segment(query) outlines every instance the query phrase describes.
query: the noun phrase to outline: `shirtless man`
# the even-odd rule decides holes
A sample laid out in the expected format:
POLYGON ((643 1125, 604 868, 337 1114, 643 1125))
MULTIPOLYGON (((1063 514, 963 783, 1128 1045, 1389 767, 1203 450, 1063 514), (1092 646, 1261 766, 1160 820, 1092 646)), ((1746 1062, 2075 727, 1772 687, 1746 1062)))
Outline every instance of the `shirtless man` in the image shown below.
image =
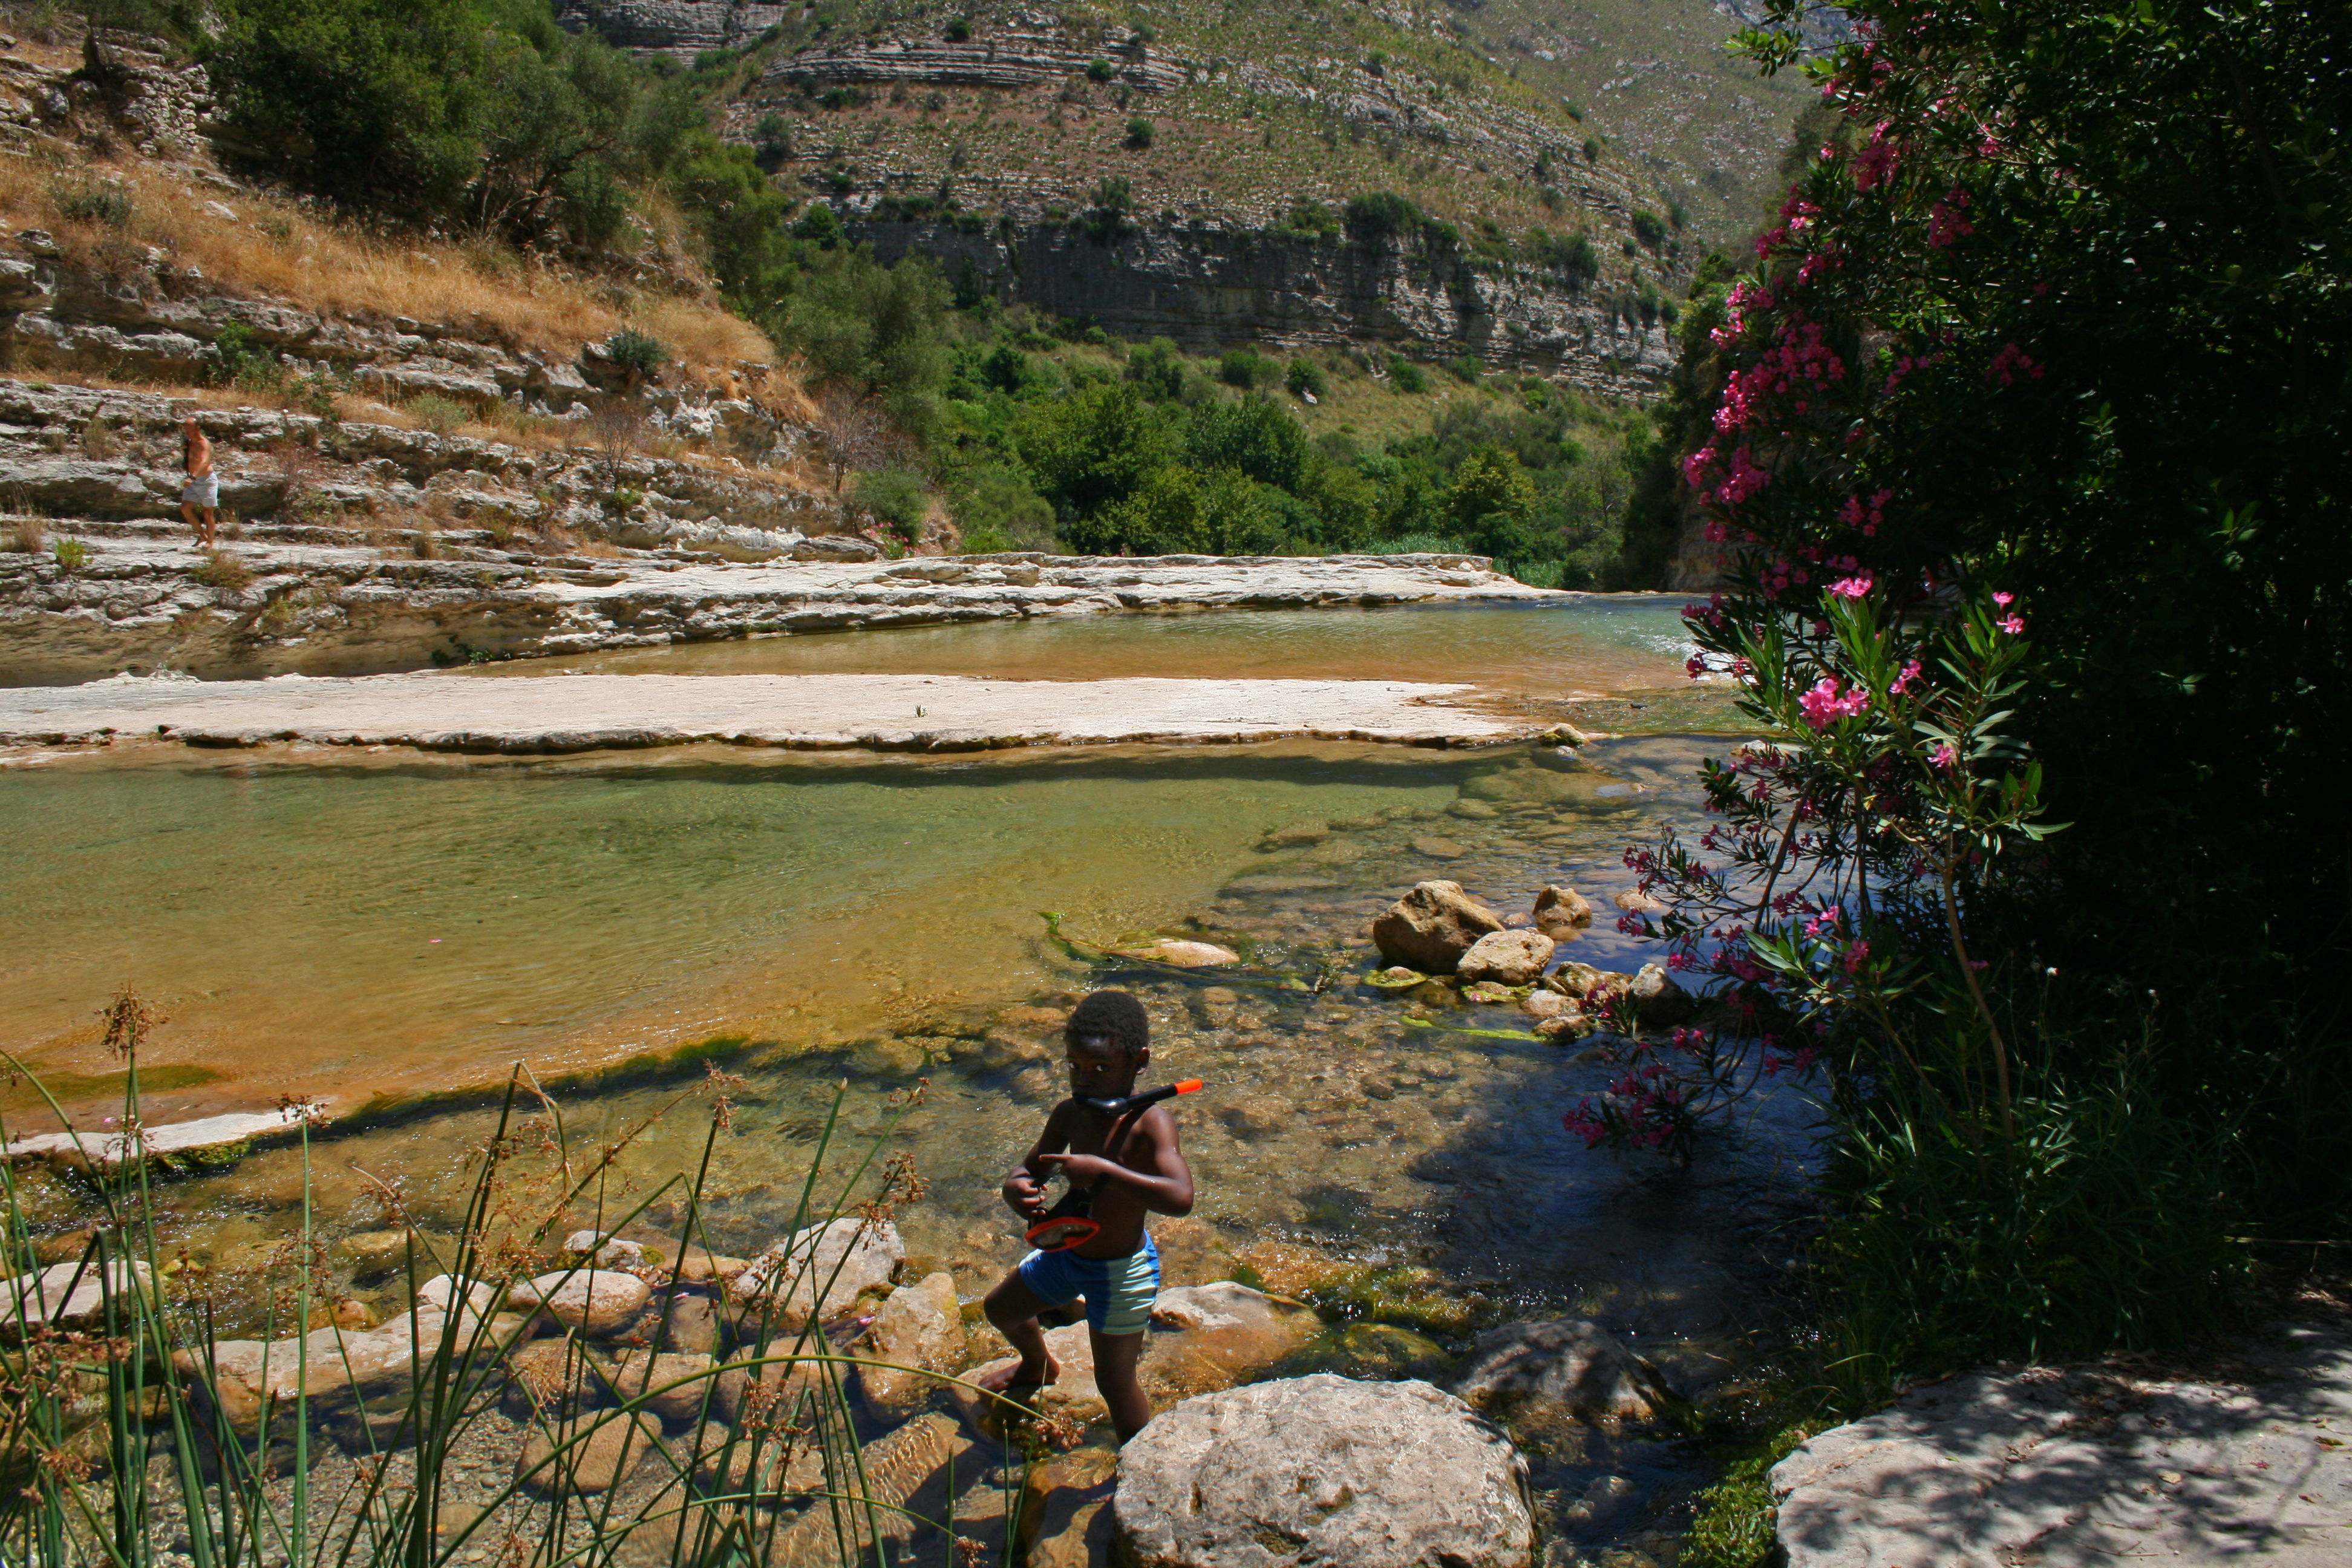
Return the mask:
MULTIPOLYGON (((1145 1227, 1149 1212, 1183 1216, 1194 1206, 1193 1181, 1181 1151, 1175 1121, 1161 1104, 1106 1116, 1074 1098, 1056 1105, 1034 1147, 1003 1184, 1003 1197, 1026 1226, 1045 1216, 1044 1184, 1057 1169, 1077 1189, 1093 1188, 1092 1215, 1099 1232, 1066 1251, 1033 1252, 985 1299, 985 1313, 1020 1355, 1018 1365, 986 1381, 1013 1397, 1055 1382, 1062 1369, 1048 1350, 1039 1315, 1084 1296, 1097 1380, 1122 1444, 1148 1423, 1151 1413, 1137 1377, 1139 1351, 1160 1281, 1159 1254, 1145 1227)), ((1126 1099, 1150 1058, 1148 1019, 1139 1001, 1123 991, 1101 991, 1084 997, 1066 1025, 1066 1050, 1074 1097, 1126 1099)))
POLYGON ((184 520, 194 531, 200 547, 211 550, 215 543, 218 479, 214 468, 211 445, 193 416, 184 421, 184 467, 187 480, 181 497, 184 520))

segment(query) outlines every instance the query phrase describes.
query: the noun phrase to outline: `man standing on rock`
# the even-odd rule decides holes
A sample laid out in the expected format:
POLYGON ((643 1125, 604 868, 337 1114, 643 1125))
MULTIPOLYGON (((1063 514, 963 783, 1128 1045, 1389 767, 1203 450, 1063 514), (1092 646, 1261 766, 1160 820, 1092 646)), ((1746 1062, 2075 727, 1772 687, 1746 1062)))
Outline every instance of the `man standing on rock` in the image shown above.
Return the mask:
POLYGON ((182 498, 184 518, 195 532, 200 548, 212 549, 215 543, 219 481, 213 467, 212 447, 194 416, 189 416, 183 424, 184 466, 186 480, 182 498))

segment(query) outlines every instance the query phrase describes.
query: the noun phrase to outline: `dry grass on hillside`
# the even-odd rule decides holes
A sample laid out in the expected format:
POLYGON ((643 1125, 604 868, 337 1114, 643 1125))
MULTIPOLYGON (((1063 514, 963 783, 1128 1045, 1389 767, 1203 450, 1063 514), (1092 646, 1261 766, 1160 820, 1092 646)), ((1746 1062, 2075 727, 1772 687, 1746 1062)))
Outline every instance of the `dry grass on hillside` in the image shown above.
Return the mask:
POLYGON ((0 215, 13 226, 49 229, 74 261, 100 273, 142 270, 150 246, 230 289, 276 297, 315 313, 351 317, 404 316, 463 331, 498 334, 520 347, 565 355, 626 325, 662 340, 684 368, 713 371, 772 361, 772 345, 757 329, 711 304, 554 272, 525 262, 500 247, 467 247, 408 237, 380 238, 292 202, 251 191, 215 191, 153 165, 98 163, 79 171, 42 166, 30 159, 0 157, 0 215), (129 198, 124 222, 67 216, 69 208, 110 189, 129 198), (234 219, 208 210, 208 203, 226 206, 234 219))

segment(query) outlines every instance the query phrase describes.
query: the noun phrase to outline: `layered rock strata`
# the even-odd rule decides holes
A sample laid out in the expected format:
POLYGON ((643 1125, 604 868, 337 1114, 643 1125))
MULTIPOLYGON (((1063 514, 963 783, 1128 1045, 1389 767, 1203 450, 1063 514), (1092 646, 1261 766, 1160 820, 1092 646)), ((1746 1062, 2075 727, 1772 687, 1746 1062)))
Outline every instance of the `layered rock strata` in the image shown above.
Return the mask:
POLYGON ((1492 365, 1539 370, 1564 383, 1605 395, 1645 395, 1672 365, 1673 349, 1664 325, 1627 314, 1606 292, 1539 269, 1485 266, 1454 247, 1365 245, 1299 235, 1208 227, 1133 229, 1107 238, 1084 225, 1034 222, 976 230, 945 222, 889 222, 866 218, 850 226, 886 261, 916 253, 934 257, 951 279, 1134 340, 1165 336, 1197 351, 1245 342, 1297 348, 1375 344, 1477 358, 1492 365))
MULTIPOLYGON (((1267 559, 1181 556, 1129 559, 1016 554, 842 562, 841 553, 879 555, 864 539, 799 532, 831 519, 814 505, 795 513, 791 498, 690 464, 647 461, 643 521, 628 519, 622 535, 664 548, 545 555, 499 542, 522 507, 587 510, 602 476, 572 462, 408 432, 383 430, 347 437, 400 452, 379 460, 398 485, 473 512, 473 527, 384 529, 373 545, 359 531, 295 523, 255 526, 215 558, 194 549, 184 528, 151 522, 77 524, 34 552, 14 550, 0 522, 0 679, 55 683, 165 668, 209 677, 374 672, 477 658, 554 655, 763 635, 1094 614, 1129 608, 1366 606, 1433 600, 1555 597, 1496 574, 1484 558, 1451 555, 1267 559), (78 540, 88 557, 68 568, 54 553, 59 537, 78 540), (720 552, 771 556, 766 562, 729 561, 720 552), (459 458, 482 467, 427 468, 459 458), (549 501, 521 489, 536 481, 549 501)), ((67 458, 42 471, 58 489, 154 507, 149 474, 67 458)), ((276 483, 259 457, 224 482, 224 496, 276 483)))
POLYGON ((641 56, 667 55, 686 60, 705 50, 743 47, 800 8, 762 0, 559 0, 556 9, 559 24, 574 32, 594 32, 614 45, 641 56))

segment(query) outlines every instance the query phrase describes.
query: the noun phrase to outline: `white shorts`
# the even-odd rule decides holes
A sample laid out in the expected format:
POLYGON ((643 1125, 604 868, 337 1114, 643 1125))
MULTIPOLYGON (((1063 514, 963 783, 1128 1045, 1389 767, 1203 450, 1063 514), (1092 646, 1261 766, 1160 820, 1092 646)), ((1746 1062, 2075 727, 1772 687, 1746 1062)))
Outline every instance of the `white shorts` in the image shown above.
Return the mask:
POLYGON ((190 477, 181 497, 184 502, 205 508, 216 508, 218 503, 218 475, 215 473, 190 477))

